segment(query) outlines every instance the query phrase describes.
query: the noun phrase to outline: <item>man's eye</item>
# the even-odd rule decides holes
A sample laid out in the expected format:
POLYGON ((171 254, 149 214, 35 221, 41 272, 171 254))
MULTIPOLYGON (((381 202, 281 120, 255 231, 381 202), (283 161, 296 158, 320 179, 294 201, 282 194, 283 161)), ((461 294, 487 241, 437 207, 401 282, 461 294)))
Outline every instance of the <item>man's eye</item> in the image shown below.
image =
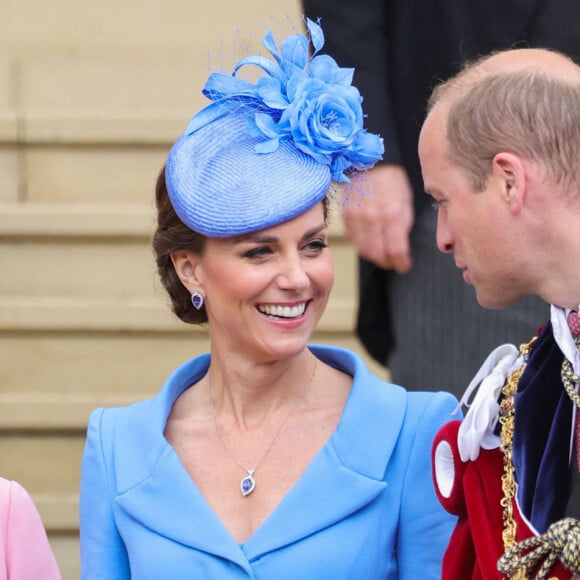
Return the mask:
POLYGON ((431 203, 431 207, 435 210, 437 210, 441 207, 442 201, 433 199, 431 203))

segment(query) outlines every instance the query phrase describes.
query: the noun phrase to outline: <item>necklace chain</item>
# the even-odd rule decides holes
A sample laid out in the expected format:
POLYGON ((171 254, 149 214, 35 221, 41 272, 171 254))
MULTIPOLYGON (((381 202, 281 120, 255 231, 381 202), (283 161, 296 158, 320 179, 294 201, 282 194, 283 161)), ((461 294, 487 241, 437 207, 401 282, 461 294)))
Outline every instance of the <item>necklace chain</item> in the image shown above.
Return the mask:
POLYGON ((274 435, 259 461, 253 469, 247 469, 237 460, 225 444, 217 424, 217 415, 211 389, 211 383, 208 372, 208 393, 215 433, 223 449, 230 459, 247 474, 240 482, 240 489, 243 496, 247 496, 254 491, 256 484, 254 475, 262 464, 291 416, 303 401, 311 386, 315 376, 317 365, 317 360, 315 357, 312 373, 301 394, 297 400, 291 407, 288 413, 274 435))

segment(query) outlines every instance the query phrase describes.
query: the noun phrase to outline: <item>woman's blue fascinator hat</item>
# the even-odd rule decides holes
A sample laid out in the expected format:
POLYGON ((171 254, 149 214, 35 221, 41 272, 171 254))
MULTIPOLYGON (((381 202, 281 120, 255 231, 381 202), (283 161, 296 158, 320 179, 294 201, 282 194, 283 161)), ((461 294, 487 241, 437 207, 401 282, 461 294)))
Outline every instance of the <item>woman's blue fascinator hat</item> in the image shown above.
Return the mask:
POLYGON ((179 218, 191 229, 208 237, 227 237, 257 231, 286 221, 300 215, 325 197, 332 182, 348 182, 353 171, 368 169, 383 157, 383 139, 363 129, 362 97, 352 83, 354 69, 340 68, 331 56, 318 54, 324 44, 324 35, 319 25, 307 19, 308 36, 297 34, 285 37, 279 49, 270 31, 264 36, 263 44, 273 57, 247 56, 236 64, 231 75, 216 73, 210 74, 202 93, 213 102, 194 116, 183 134, 172 147, 166 163, 166 182, 171 202, 179 218), (254 84, 235 75, 246 65, 254 65, 266 73, 254 84), (313 57, 309 56, 310 43, 313 48, 313 57))

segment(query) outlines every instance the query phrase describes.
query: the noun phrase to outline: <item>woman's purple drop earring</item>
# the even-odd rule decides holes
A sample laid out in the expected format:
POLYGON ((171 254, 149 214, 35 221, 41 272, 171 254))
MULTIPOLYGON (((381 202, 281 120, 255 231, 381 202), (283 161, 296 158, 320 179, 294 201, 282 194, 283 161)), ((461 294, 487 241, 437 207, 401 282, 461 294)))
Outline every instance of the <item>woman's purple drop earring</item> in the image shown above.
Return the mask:
POLYGON ((200 292, 196 291, 192 294, 191 299, 191 301, 193 306, 196 310, 200 310, 203 306, 204 302, 204 297, 200 292))

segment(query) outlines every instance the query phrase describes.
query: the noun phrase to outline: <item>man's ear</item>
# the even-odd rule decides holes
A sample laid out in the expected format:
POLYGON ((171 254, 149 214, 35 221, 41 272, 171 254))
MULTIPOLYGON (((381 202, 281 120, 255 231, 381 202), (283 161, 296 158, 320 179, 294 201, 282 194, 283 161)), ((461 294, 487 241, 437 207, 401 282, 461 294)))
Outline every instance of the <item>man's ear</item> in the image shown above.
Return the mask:
POLYGON ((171 259, 178 277, 183 285, 191 293, 200 289, 200 282, 197 273, 197 268, 199 261, 199 256, 191 251, 185 250, 180 250, 171 253, 171 259))
POLYGON ((492 162, 492 172, 494 181, 499 184, 501 197, 509 204, 511 212, 516 213, 520 212, 524 206, 527 186, 527 175, 525 163, 522 158, 518 154, 511 152, 501 152, 496 154, 492 162))

